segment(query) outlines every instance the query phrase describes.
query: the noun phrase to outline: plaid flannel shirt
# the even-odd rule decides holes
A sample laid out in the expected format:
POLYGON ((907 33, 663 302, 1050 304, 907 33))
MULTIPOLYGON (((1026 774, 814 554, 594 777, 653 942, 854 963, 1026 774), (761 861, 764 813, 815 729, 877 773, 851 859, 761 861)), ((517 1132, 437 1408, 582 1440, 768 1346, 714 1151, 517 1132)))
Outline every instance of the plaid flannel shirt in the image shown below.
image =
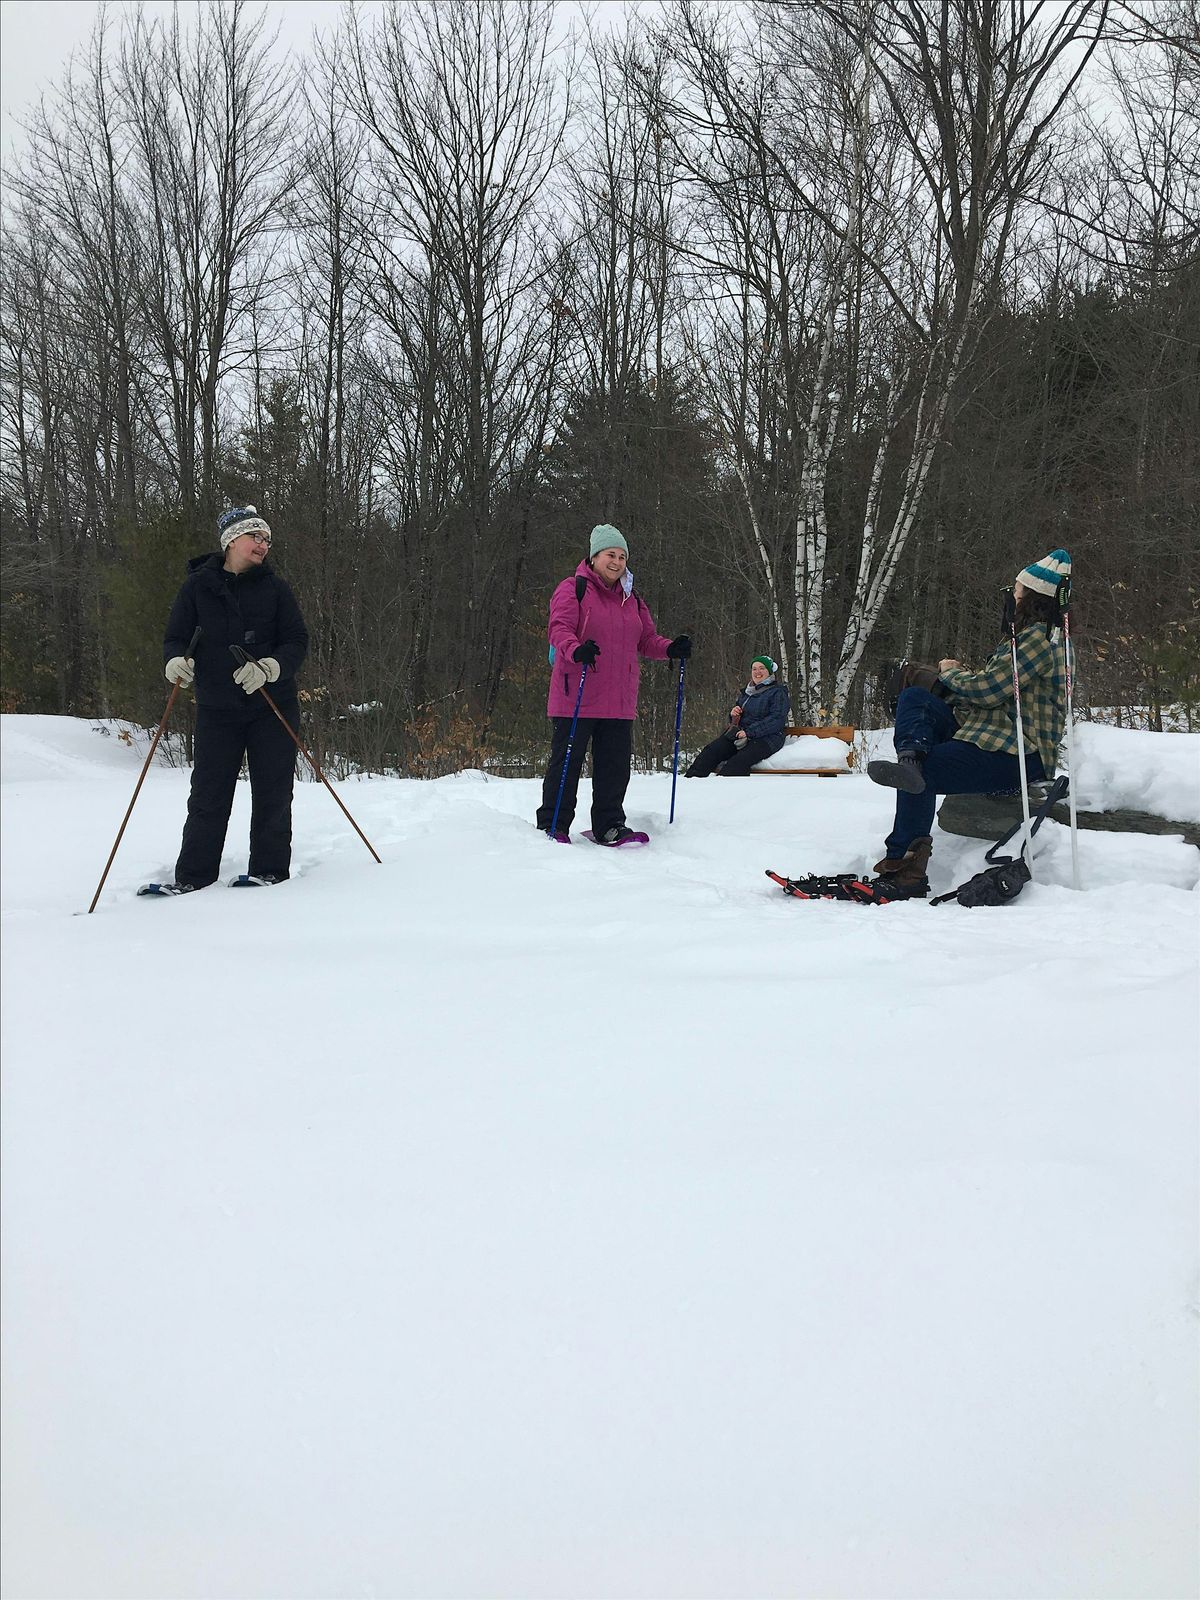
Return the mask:
MULTIPOLYGON (((1025 747, 1039 754, 1046 777, 1053 776, 1065 721, 1065 678, 1062 655, 1040 622, 1025 626, 1017 636, 1018 671, 1025 747)), ((1011 647, 1007 642, 1001 645, 978 673, 955 667, 939 674, 950 693, 950 702, 960 726, 954 738, 972 743, 980 749, 1017 754, 1011 647)))

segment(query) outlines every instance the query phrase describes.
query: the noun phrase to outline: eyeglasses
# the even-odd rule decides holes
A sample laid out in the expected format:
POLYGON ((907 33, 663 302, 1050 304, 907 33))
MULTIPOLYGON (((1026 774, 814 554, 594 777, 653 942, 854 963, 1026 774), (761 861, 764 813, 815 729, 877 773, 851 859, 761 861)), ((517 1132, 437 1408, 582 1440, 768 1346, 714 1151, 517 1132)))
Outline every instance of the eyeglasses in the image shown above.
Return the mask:
POLYGON ((260 531, 252 531, 241 536, 250 538, 255 543, 270 547, 272 540, 270 534, 265 534, 260 531))

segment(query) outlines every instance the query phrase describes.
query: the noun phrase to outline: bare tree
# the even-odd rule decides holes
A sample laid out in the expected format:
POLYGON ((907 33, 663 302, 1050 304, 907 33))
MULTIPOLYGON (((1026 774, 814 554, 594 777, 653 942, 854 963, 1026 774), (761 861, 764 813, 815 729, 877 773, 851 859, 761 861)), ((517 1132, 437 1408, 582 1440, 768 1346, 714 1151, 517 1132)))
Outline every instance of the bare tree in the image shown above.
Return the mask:
MULTIPOLYGON (((724 219, 701 264, 712 282, 726 275, 751 295, 740 321, 776 351, 795 510, 793 601, 799 698, 812 714, 839 714, 846 706, 924 500, 929 474, 974 340, 1001 281, 1018 226, 1044 175, 1049 131, 1102 30, 1108 0, 1073 0, 1054 9, 1009 7, 1000 0, 868 0, 760 7, 757 31, 738 39, 708 11, 681 0, 667 35, 679 67, 679 91, 662 113, 711 215, 724 219), (840 641, 832 634, 828 613, 832 476, 840 447, 844 493, 850 458, 865 451, 840 641)), ((726 385, 738 469, 752 505, 752 452, 726 385)), ((757 521, 753 523, 763 565, 777 576, 777 554, 757 521)), ((851 532, 851 505, 842 499, 838 543, 851 532)), ((772 596, 779 623, 784 611, 777 585, 772 596)))
POLYGON ((546 224, 537 207, 562 139, 567 109, 550 62, 552 7, 543 0, 516 8, 497 0, 454 0, 438 7, 395 5, 370 32, 351 15, 346 86, 350 105, 370 135, 379 223, 373 235, 374 303, 387 337, 378 370, 389 395, 388 436, 407 501, 404 528, 415 555, 412 700, 424 701, 435 643, 458 688, 477 692, 486 712, 497 690, 519 577, 521 554, 521 496, 511 493, 523 463, 536 457, 546 427, 552 318, 547 316, 546 224), (452 582, 459 602, 448 612, 439 597, 452 582))
POLYGON ((168 24, 151 23, 142 12, 122 45, 119 87, 130 118, 129 180, 139 243, 134 274, 150 360, 142 381, 146 387, 162 385, 170 405, 153 423, 173 475, 175 489, 185 504, 212 499, 217 467, 219 402, 222 381, 248 359, 237 343, 270 278, 269 234, 281 228, 280 203, 289 179, 291 81, 272 66, 263 16, 254 17, 242 0, 201 10, 190 33, 176 11, 168 24))

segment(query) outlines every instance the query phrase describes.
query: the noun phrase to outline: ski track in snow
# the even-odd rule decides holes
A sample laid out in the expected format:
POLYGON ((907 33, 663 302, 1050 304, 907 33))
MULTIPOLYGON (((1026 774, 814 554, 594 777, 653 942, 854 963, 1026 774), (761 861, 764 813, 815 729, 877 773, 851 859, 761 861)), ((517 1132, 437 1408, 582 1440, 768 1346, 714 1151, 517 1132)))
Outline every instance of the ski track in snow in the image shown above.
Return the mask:
MULTIPOLYGON (((1081 833, 1084 893, 1071 890, 1068 830, 1047 823, 1033 885, 1009 908, 858 907, 788 900, 762 874, 863 870, 881 853, 891 797, 862 778, 679 782, 676 825, 667 828, 670 776, 634 777, 628 819, 654 836, 644 851, 551 846, 531 826, 538 784, 466 774, 432 783, 366 779, 337 787, 385 863, 377 867, 320 785, 297 786, 295 879, 275 890, 137 902, 138 883, 172 875, 189 774, 159 765, 149 774, 95 916, 83 916, 145 755, 68 718, 2 718, 4 963, 5 1595, 36 1597, 760 1597, 1108 1597, 1183 1600, 1197 1593, 1199 852, 1177 838, 1081 833)), ((1200 737, 1084 729, 1080 779, 1091 804, 1189 805, 1200 790, 1200 737)), ((935 833, 935 893, 979 870, 984 845, 935 833)), ((244 871, 250 793, 240 784, 221 876, 244 871)))

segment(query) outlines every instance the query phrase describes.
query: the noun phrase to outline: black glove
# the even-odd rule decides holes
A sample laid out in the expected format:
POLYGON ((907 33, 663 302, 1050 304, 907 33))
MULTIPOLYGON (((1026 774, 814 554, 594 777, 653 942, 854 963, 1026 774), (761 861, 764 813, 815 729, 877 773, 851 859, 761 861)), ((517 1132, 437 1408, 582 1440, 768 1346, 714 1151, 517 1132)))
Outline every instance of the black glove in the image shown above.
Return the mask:
POLYGON ((597 642, 589 639, 577 646, 573 654, 573 661, 590 667, 594 666, 600 652, 600 648, 597 642))
POLYGON ((692 645, 689 635, 683 634, 671 641, 667 653, 667 660, 685 660, 691 657, 692 645))

